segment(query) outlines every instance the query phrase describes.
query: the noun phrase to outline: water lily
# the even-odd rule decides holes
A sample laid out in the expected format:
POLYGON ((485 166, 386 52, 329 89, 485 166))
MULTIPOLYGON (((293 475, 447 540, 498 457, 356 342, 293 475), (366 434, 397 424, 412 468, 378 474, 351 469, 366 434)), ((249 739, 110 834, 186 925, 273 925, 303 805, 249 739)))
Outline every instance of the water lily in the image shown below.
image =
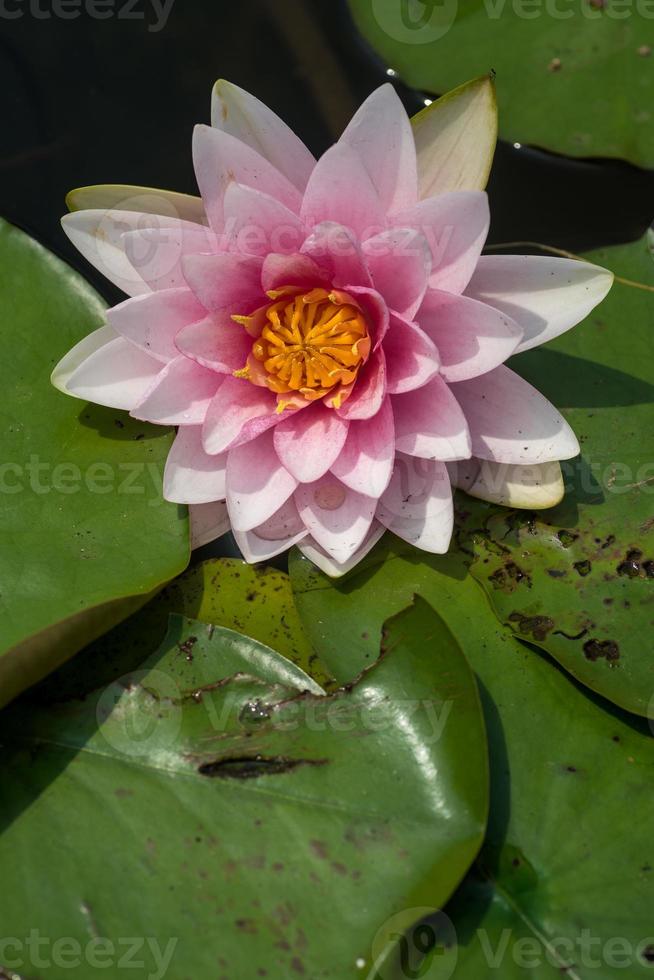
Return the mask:
POLYGON ((514 506, 545 507, 558 502, 563 491, 559 461, 578 455, 578 440, 555 406, 503 363, 511 356, 549 340, 581 321, 611 288, 611 273, 581 262, 551 257, 482 255, 490 223, 485 185, 497 134, 491 81, 479 79, 433 104, 411 122, 391 85, 382 86, 362 105, 341 137, 318 161, 272 110, 234 85, 219 81, 213 95, 212 126, 197 126, 192 149, 201 197, 113 186, 74 191, 63 227, 84 256, 131 297, 107 313, 107 324, 72 350, 55 369, 53 382, 69 394, 128 412, 135 418, 178 429, 164 475, 164 497, 190 506, 196 543, 210 540, 231 527, 247 561, 268 559, 294 544, 329 574, 340 575, 359 561, 387 529, 428 552, 446 552, 453 529, 452 482, 474 494, 514 506))

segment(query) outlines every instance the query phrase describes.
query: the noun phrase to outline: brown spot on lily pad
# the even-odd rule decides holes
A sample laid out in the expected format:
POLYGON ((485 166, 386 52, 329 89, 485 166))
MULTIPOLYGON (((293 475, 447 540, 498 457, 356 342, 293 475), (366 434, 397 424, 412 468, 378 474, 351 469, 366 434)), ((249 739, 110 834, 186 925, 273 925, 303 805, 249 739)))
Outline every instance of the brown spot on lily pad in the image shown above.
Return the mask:
POLYGON ((640 577, 641 571, 641 567, 640 563, 643 556, 642 551, 634 547, 628 551, 622 562, 618 565, 617 570, 618 575, 634 578, 640 577))
POLYGON ((187 661, 192 662, 193 658, 193 649, 197 641, 197 636, 191 636, 182 643, 178 644, 179 651, 184 655, 187 661))
POLYGON ((513 612, 509 617, 509 621, 517 623, 517 631, 526 635, 531 635, 533 639, 541 641, 546 639, 548 633, 554 628, 555 624, 551 618, 546 616, 526 616, 518 612, 513 612))
POLYGON ((599 659, 604 658, 610 663, 615 663, 620 657, 619 645, 615 641, 609 640, 604 640, 590 639, 584 645, 584 654, 588 660, 595 662, 599 659))
POLYGON ((579 533, 565 529, 561 529, 557 534, 558 539, 564 548, 569 548, 579 537, 579 533))
POLYGON ((321 766, 328 763, 328 759, 294 759, 280 756, 270 757, 258 755, 251 757, 240 757, 219 759, 215 761, 204 763, 198 767, 198 772, 206 777, 219 778, 249 779, 288 773, 304 766, 321 766))
POLYGON ((327 845, 322 841, 313 839, 309 842, 312 850, 317 857, 322 860, 326 860, 328 857, 328 852, 327 845))
POLYGON ((489 576, 489 581, 492 582, 494 588, 509 592, 513 592, 518 585, 525 584, 531 588, 531 579, 529 575, 514 562, 510 561, 505 565, 499 568, 489 576))

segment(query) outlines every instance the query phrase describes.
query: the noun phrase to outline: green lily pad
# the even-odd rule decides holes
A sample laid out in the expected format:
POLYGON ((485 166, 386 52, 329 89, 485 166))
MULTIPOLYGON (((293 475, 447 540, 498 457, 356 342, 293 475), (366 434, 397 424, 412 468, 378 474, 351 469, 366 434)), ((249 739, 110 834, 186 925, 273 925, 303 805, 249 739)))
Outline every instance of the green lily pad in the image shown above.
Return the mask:
POLYGON ((651 977, 654 947, 651 910, 654 905, 654 849, 650 831, 654 818, 651 784, 654 773, 654 740, 648 726, 592 700, 544 658, 510 640, 503 643, 493 636, 486 612, 481 642, 470 627, 465 641, 462 632, 456 634, 473 660, 485 697, 492 766, 492 805, 487 838, 478 864, 446 911, 459 935, 458 965, 453 974, 447 971, 448 957, 434 957, 432 968, 424 975, 427 980, 478 980, 490 953, 501 980, 517 980, 527 975, 537 980, 571 977, 579 980, 651 977))
MULTIPOLYGON (((495 975, 505 980, 527 976, 542 980, 563 976, 584 980, 645 976, 654 955, 651 909, 654 905, 654 848, 650 834, 654 813, 651 784, 654 773, 654 741, 646 724, 597 699, 575 684, 550 660, 516 641, 498 622, 475 581, 466 572, 464 553, 427 557, 392 539, 379 544, 358 569, 336 582, 315 571, 306 560, 294 555, 291 573, 301 614, 321 658, 344 674, 347 668, 339 637, 352 637, 352 666, 373 656, 381 625, 407 592, 418 592, 438 609, 478 675, 487 725, 491 766, 491 811, 485 844, 475 867, 442 914, 408 930, 395 963, 385 965, 374 980, 403 980, 410 975, 429 980, 474 980, 495 975)), ((422 656, 438 676, 431 645, 425 642, 422 656)))
POLYGON ((350 0, 350 7, 358 28, 391 68, 395 69, 406 83, 428 93, 441 94, 469 79, 495 69, 501 136, 508 141, 529 144, 574 157, 618 157, 647 168, 654 166, 652 50, 654 46, 654 11, 646 0, 499 0, 350 0))
MULTIPOLYGON (((639 242, 591 253, 588 260, 608 266, 619 277, 644 288, 618 280, 606 300, 583 324, 544 347, 515 357, 512 366, 560 407, 580 438, 582 455, 563 465, 567 493, 559 507, 537 512, 512 511, 457 494, 457 531, 448 560, 413 552, 396 542, 381 546, 391 553, 413 554, 412 562, 443 575, 462 578, 471 573, 484 589, 499 619, 521 638, 546 650, 580 682, 627 710, 646 716, 654 683, 654 669, 649 640, 654 613, 654 374, 651 365, 651 333, 654 322, 654 275, 648 236, 639 242)), ((329 628, 321 617, 320 596, 305 589, 305 581, 317 581, 312 568, 292 559, 292 573, 300 592, 296 597, 301 613, 308 612, 320 631, 329 628)), ((388 584, 386 614, 403 604, 412 590, 425 595, 414 576, 388 584)), ((361 630, 352 623, 349 650, 359 650, 361 630)), ((338 652, 337 677, 347 676, 346 654, 338 652)), ((323 647, 311 636, 319 653, 323 647)))
POLYGON ((241 560, 222 558, 209 560, 193 566, 163 589, 158 595, 136 613, 98 639, 48 677, 30 693, 30 698, 43 703, 84 696, 100 685, 106 685, 139 666, 148 655, 162 643, 167 633, 169 614, 179 614, 206 624, 225 627, 245 635, 279 652, 325 687, 334 684, 310 644, 296 610, 288 576, 275 568, 249 565, 241 560))
POLYGON ((0 841, 3 934, 12 937, 67 937, 73 952, 63 966, 53 945, 48 946, 49 968, 35 964, 26 942, 3 948, 4 966, 38 980, 93 976, 98 943, 104 941, 105 978, 119 980, 123 973, 118 957, 127 954, 125 937, 142 937, 137 956, 151 975, 163 960, 174 977, 318 976, 340 980, 364 976, 393 939, 385 924, 427 904, 445 902, 478 852, 485 824, 488 792, 486 742, 476 685, 468 664, 439 617, 419 598, 415 605, 385 625, 383 653, 353 684, 330 695, 307 691, 305 679, 289 661, 228 630, 173 617, 164 645, 132 675, 81 699, 50 706, 15 704, 0 717, 7 827, 0 841), (433 663, 422 656, 425 638, 433 649, 433 663))
POLYGON ((152 592, 181 571, 189 560, 187 510, 161 501, 162 469, 171 443, 171 431, 134 421, 123 414, 63 396, 50 385, 50 374, 57 361, 72 346, 103 323, 103 305, 99 297, 75 273, 23 233, 5 223, 0 223, 0 292, 3 314, 0 330, 5 356, 1 364, 3 458, 0 470, 0 518, 4 538, 0 554, 0 703, 6 702, 145 601, 152 592))
MULTIPOLYGON (((435 608, 452 631, 459 619, 452 616, 455 609, 463 618, 474 605, 487 605, 483 594, 473 581, 465 592, 458 589, 459 583, 469 577, 466 555, 455 550, 446 556, 431 555, 420 551, 391 534, 387 534, 377 546, 348 574, 337 580, 327 577, 295 548, 290 554, 289 571, 296 605, 304 628, 321 661, 340 684, 346 684, 374 661, 384 621, 406 607, 414 595, 419 595, 435 608)), ((432 652, 425 649, 424 654, 427 660, 432 652)))
POLYGON ((567 495, 557 508, 535 513, 509 511, 462 498, 460 515, 469 539, 460 531, 459 541, 475 555, 470 571, 486 591, 498 617, 523 638, 546 650, 580 681, 627 710, 645 715, 654 685, 654 665, 650 641, 654 610, 654 369, 652 365, 652 331, 654 327, 654 272, 647 237, 637 243, 593 252, 588 260, 606 265, 619 276, 646 285, 646 290, 617 281, 608 297, 583 324, 546 346, 516 357, 512 366, 560 408, 581 440, 582 452, 578 459, 563 464, 567 495))

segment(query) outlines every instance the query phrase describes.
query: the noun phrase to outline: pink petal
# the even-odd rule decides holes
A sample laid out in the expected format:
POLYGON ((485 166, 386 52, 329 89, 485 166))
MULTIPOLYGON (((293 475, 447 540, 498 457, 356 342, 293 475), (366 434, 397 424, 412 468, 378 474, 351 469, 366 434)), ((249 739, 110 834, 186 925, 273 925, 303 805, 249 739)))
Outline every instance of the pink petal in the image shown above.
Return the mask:
POLYGON ((332 475, 328 475, 311 484, 300 484, 295 493, 295 499, 301 519, 315 541, 338 562, 346 562, 361 545, 368 531, 375 512, 376 501, 346 487, 332 475))
POLYGON ((262 261, 259 257, 243 256, 232 253, 187 255, 183 260, 184 275, 188 284, 206 309, 212 312, 225 311, 230 314, 249 314, 265 301, 261 287, 261 275, 262 261))
POLYGON ((472 455, 502 463, 540 463, 571 458, 579 454, 579 444, 573 431, 561 415, 543 395, 507 367, 501 366, 483 376, 455 384, 451 387, 467 418, 472 438, 472 455))
POLYGON ((392 532, 420 549, 433 553, 443 554, 448 550, 453 529, 453 504, 451 487, 446 465, 441 462, 411 457, 398 453, 391 481, 377 508, 376 517, 392 532))
POLYGON ((490 219, 486 192, 462 191, 449 193, 422 201, 413 208, 395 215, 390 219, 393 225, 399 227, 413 227, 422 233, 428 241, 432 254, 432 272, 430 276, 430 286, 454 293, 462 293, 472 276, 487 237, 490 219))
MULTIPOLYGON (((271 428, 274 428, 284 416, 276 412, 271 416, 263 416, 252 419, 244 425, 238 437, 232 443, 230 448, 236 447, 250 441, 271 428)), ((288 415, 293 410, 289 410, 286 415, 288 415)))
POLYGON ((386 225, 385 212, 375 188, 364 166, 356 152, 341 142, 330 148, 319 160, 308 182, 300 213, 308 228, 325 221, 333 221, 350 229, 362 240, 384 229, 386 225))
POLYGON ((218 234, 224 230, 224 210, 223 205, 225 192, 230 183, 235 182, 257 189, 275 198, 292 211, 298 213, 301 203, 301 194, 286 177, 262 156, 246 144, 225 132, 202 125, 195 127, 193 141, 193 155, 196 177, 211 226, 218 234))
POLYGON ((515 320, 524 331, 524 339, 518 348, 518 352, 530 349, 553 339, 583 320, 594 307, 605 297, 613 282, 613 274, 605 269, 580 261, 546 256, 494 255, 481 257, 467 289, 467 294, 488 304, 515 320))
POLYGON ((388 211, 395 211, 412 206, 418 199, 417 167, 415 143, 409 118, 398 96, 390 84, 385 84, 370 95, 357 112, 341 137, 341 141, 353 148, 361 159, 379 195, 383 207, 388 211))
POLYGON ((230 528, 226 504, 223 501, 192 505, 189 509, 191 536, 191 548, 195 549, 207 544, 223 536, 230 528))
POLYGON ((336 411, 341 418, 350 420, 371 418, 379 412, 386 394, 386 371, 384 354, 381 349, 371 355, 368 361, 360 371, 352 392, 348 399, 336 411))
POLYGON ((308 149, 286 124, 275 113, 256 97, 230 82, 221 79, 215 86, 212 98, 212 125, 247 144, 285 175, 294 186, 303 192, 316 160, 308 149))
POLYGON ((421 327, 435 343, 441 359, 441 374, 448 382, 466 380, 490 371, 502 363, 515 352, 522 338, 522 329, 506 315, 485 304, 468 298, 437 290, 429 290, 416 318, 421 327))
POLYGON ((363 251, 372 276, 375 289, 382 295, 389 308, 410 319, 419 308, 427 289, 432 265, 431 252, 426 239, 422 234, 413 229, 393 228, 363 242, 363 251))
POLYGON ((345 444, 338 458, 330 469, 349 488, 372 498, 379 498, 386 488, 391 477, 395 454, 394 420, 390 397, 386 398, 379 412, 371 419, 351 422, 345 444))
POLYGON ((252 346, 252 340, 241 326, 233 321, 229 315, 223 312, 211 314, 196 322, 182 328, 176 336, 176 345, 178 350, 198 363, 217 372, 230 374, 244 367, 252 346))
POLYGON ((203 428, 203 444, 206 452, 213 455, 223 452, 244 435, 246 429, 256 423, 265 427, 269 427, 278 423, 282 416, 276 413, 277 403, 275 395, 266 388, 256 386, 245 380, 227 376, 219 388, 206 413, 203 428))
POLYGON ((373 344, 373 350, 377 350, 382 343, 389 326, 389 309, 384 299, 379 292, 370 288, 350 285, 347 291, 350 296, 355 299, 365 315, 373 344))
POLYGON ((328 271, 330 282, 337 287, 363 286, 372 287, 372 280, 360 244, 349 229, 337 223, 325 221, 315 227, 312 233, 303 244, 301 251, 310 256, 323 268, 328 271))
POLYGON ((400 394, 413 390, 425 384, 439 373, 439 353, 434 344, 418 325, 393 313, 390 317, 390 328, 384 340, 384 351, 387 368, 387 386, 390 394, 400 394))
POLYGON ((226 482, 228 511, 233 528, 237 531, 249 531, 266 521, 279 510, 296 488, 298 482, 281 464, 274 449, 272 432, 266 432, 256 438, 238 447, 230 449, 227 455, 227 473, 226 482))
POLYGON ((183 271, 183 260, 186 255, 197 253, 215 253, 221 251, 221 243, 218 237, 208 229, 186 222, 178 221, 173 225, 165 224, 161 227, 145 228, 127 232, 122 237, 122 245, 132 266, 152 290, 165 290, 187 286, 183 271))
POLYGON ((225 499, 226 494, 225 485, 226 455, 212 456, 205 453, 202 445, 201 426, 181 426, 168 455, 164 475, 164 499, 181 504, 201 504, 225 499))
POLYGON ((373 521, 367 534, 358 550, 345 562, 336 561, 310 537, 306 538, 298 544, 298 548, 305 557, 312 562, 326 574, 332 577, 339 577, 345 574, 357 565, 374 547, 386 531, 385 527, 376 521, 373 521))
POLYGON ((248 532, 233 532, 237 544, 246 561, 252 563, 268 560, 285 551, 306 537, 308 533, 300 518, 292 496, 276 513, 261 525, 248 532))
POLYGON ((301 412, 295 412, 276 426, 274 432, 274 446, 281 462, 298 481, 308 483, 317 480, 327 472, 340 454, 347 436, 349 423, 338 416, 334 410, 326 407, 320 403, 316 403, 301 412))
POLYGON ((317 264, 310 256, 297 253, 287 255, 270 253, 264 260, 261 276, 262 288, 266 292, 291 285, 304 287, 309 290, 320 286, 324 287, 330 285, 329 273, 317 264))
POLYGON ((276 199, 255 189, 232 182, 225 191, 224 204, 225 234, 229 237, 230 247, 242 254, 264 256, 271 252, 286 254, 298 251, 305 237, 304 226, 297 216, 276 199))
POLYGON ((162 370, 162 363, 135 347, 124 338, 120 337, 111 340, 90 354, 67 378, 65 386, 67 393, 103 406, 129 410, 139 403, 162 370))
POLYGON ((165 363, 178 356, 179 352, 174 343, 175 336, 184 326, 204 317, 207 312, 188 288, 183 288, 150 293, 129 299, 106 312, 108 322, 116 332, 153 357, 165 363))
POLYGON ((160 236, 168 230, 173 232, 182 226, 198 230, 201 235, 205 234, 203 227, 192 223, 182 222, 176 217, 116 209, 94 209, 74 212, 61 218, 64 231, 83 256, 109 280, 130 296, 140 295, 152 291, 139 271, 132 263, 126 251, 125 234, 132 231, 154 228, 160 236))
POLYGON ((438 376, 422 387, 406 394, 394 395, 392 400, 395 423, 397 449, 412 456, 444 461, 468 458, 471 454, 471 445, 467 422, 462 410, 446 383, 438 376))
POLYGON ((112 341, 117 339, 117 334, 107 323, 91 332, 66 352, 53 369, 50 380, 52 385, 65 394, 72 394, 67 387, 68 381, 75 371, 93 354, 105 347, 112 341))
POLYGON ((131 410, 132 417, 157 424, 170 425, 182 425, 201 424, 212 400, 223 380, 221 376, 204 368, 181 354, 165 366, 142 400, 131 410))

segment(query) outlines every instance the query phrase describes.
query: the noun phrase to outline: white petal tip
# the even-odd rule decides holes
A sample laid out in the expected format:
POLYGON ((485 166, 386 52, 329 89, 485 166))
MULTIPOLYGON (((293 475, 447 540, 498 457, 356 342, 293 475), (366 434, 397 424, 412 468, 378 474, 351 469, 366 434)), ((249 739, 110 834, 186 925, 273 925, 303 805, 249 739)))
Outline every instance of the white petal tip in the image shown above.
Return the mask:
POLYGON ((212 542, 229 531, 230 527, 226 506, 224 502, 205 503, 189 507, 189 513, 191 533, 191 548, 195 549, 212 542))
POLYGON ((214 84, 211 95, 222 102, 224 96, 232 95, 242 90, 232 82, 223 78, 219 78, 214 84))
POLYGON ((57 365, 50 375, 50 383, 54 388, 63 393, 69 395, 71 394, 66 387, 66 376, 59 366, 61 365, 57 365))
POLYGON ((60 220, 63 231, 68 235, 71 227, 76 227, 79 223, 79 215, 82 213, 82 209, 74 208, 69 211, 69 213, 63 215, 60 220))
POLYGON ((600 297, 599 302, 609 293, 615 281, 615 275, 612 271, 600 266, 592 266, 596 271, 598 284, 602 282, 602 286, 598 290, 600 297))
POLYGON ((565 489, 561 468, 559 461, 530 465, 518 465, 500 464, 484 460, 474 459, 467 463, 461 464, 451 464, 450 475, 455 486, 476 498, 500 505, 519 509, 544 510, 558 505, 564 497, 565 489))
POLYGON ((385 533, 386 527, 374 520, 364 541, 354 554, 344 563, 337 562, 310 536, 299 543, 298 547, 302 554, 320 569, 324 573, 332 578, 340 578, 356 566, 372 549, 385 533))
POLYGON ((69 381, 74 373, 88 357, 112 341, 116 339, 117 335, 110 326, 104 325, 80 341, 63 356, 52 371, 49 382, 58 390, 74 397, 83 397, 83 395, 77 395, 75 391, 69 387, 69 381))

